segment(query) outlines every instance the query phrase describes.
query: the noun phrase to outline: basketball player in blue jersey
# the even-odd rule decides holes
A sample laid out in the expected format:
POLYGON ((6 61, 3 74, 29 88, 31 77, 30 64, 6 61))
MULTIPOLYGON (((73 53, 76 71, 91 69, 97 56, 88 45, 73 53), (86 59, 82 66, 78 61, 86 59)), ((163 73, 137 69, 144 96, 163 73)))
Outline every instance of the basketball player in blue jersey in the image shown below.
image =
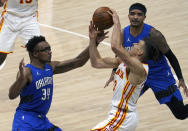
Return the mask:
MULTIPOLYGON (((19 70, 16 81, 12 84, 9 90, 9 99, 16 99, 20 94, 20 102, 17 108, 15 113, 12 127, 12 131, 62 131, 61 129, 49 122, 48 118, 46 116, 49 110, 51 104, 53 92, 53 75, 66 72, 82 66, 88 61, 89 57, 89 49, 88 47, 76 57, 72 59, 64 61, 51 61, 51 48, 49 44, 43 36, 36 36, 30 39, 26 45, 27 50, 29 53, 30 59, 30 63, 25 66, 23 58, 20 63, 19 70)), ((106 37, 106 33, 102 33, 98 37, 98 43, 106 37)))
MULTIPOLYGON (((175 55, 174 55, 166 41, 166 40, 162 33, 150 25, 144 23, 144 21, 146 17, 146 12, 147 10, 143 4, 139 3, 135 3, 131 5, 129 9, 129 13, 128 17, 130 21, 130 25, 126 27, 122 30, 122 43, 124 47, 128 50, 132 49, 133 43, 137 43, 145 38, 150 36, 152 38, 156 41, 158 47, 163 55, 161 59, 157 62, 153 62, 152 60, 148 61, 149 67, 149 72, 147 80, 144 87, 142 91, 142 95, 148 88, 151 88, 160 104, 166 104, 172 112, 176 118, 182 120, 187 118, 188 116, 188 105, 184 105, 182 97, 178 87, 182 87, 185 94, 188 96, 188 90, 184 81, 184 80, 179 63, 175 55), (167 62, 166 58, 168 59, 175 72, 178 78, 179 82, 179 84, 177 88, 176 83, 170 68, 167 62)), ((113 80, 114 72, 116 69, 113 70, 110 78, 106 83, 105 87, 113 80)))

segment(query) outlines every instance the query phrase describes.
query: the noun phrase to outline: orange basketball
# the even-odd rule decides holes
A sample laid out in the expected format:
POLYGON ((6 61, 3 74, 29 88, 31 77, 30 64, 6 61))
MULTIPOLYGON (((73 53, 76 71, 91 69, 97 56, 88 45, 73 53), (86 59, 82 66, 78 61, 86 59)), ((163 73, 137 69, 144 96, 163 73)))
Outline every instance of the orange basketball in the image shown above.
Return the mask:
POLYGON ((96 28, 97 26, 99 30, 102 30, 109 29, 111 26, 112 28, 113 22, 112 16, 106 11, 110 11, 111 13, 111 10, 107 7, 100 7, 96 9, 93 15, 93 19, 92 17, 94 25, 96 25, 96 28))

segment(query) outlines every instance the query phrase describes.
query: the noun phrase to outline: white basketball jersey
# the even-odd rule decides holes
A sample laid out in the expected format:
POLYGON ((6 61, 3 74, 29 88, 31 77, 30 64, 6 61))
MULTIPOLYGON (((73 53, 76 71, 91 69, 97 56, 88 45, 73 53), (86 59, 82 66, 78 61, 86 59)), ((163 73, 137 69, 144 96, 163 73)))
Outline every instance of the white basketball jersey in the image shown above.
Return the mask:
MULTIPOLYGON (((126 71, 126 67, 124 63, 121 63, 117 69, 115 73, 114 79, 114 83, 115 83, 113 96, 112 101, 112 109, 121 109, 123 111, 135 111, 136 109, 136 104, 142 89, 144 85, 145 81, 143 81, 140 85, 134 86, 128 81, 128 75, 126 71)), ((144 67, 147 74, 148 74, 148 68, 149 68, 147 64, 143 64, 144 67)))
POLYGON ((4 12, 5 12, 18 16, 23 17, 25 16, 29 16, 37 12, 38 8, 38 0, 6 0, 5 4, 4 5, 4 12))

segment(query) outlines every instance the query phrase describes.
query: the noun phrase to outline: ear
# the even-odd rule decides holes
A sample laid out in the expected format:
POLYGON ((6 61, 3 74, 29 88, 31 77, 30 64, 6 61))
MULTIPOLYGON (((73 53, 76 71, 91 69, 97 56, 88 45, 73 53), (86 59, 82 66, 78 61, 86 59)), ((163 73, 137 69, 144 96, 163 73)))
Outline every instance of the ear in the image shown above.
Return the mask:
POLYGON ((146 17, 147 16, 144 16, 144 21, 146 17))
POLYGON ((128 18, 130 19, 130 14, 128 14, 128 18))
POLYGON ((38 53, 39 52, 35 51, 32 53, 33 57, 38 57, 38 53))

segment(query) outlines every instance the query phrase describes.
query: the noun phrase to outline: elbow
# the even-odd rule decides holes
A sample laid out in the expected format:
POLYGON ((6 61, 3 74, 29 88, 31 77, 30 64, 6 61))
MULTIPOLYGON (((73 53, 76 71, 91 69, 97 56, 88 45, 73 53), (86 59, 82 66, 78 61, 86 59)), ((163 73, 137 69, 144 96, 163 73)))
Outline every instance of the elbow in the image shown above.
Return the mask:
POLYGON ((91 65, 93 68, 97 68, 97 63, 94 61, 90 60, 91 65))
POLYGON ((12 100, 16 98, 18 96, 13 95, 10 91, 8 95, 8 96, 10 100, 12 100))
POLYGON ((102 68, 102 67, 99 61, 95 60, 97 61, 91 61, 91 66, 94 68, 102 68))
POLYGON ((10 101, 11 100, 15 99, 15 97, 9 93, 8 98, 9 96, 10 101))
POLYGON ((113 44, 111 46, 112 51, 115 53, 119 50, 118 49, 117 45, 113 44))
POLYGON ((94 68, 98 68, 100 67, 96 64, 91 63, 93 64, 90 65, 94 68))

